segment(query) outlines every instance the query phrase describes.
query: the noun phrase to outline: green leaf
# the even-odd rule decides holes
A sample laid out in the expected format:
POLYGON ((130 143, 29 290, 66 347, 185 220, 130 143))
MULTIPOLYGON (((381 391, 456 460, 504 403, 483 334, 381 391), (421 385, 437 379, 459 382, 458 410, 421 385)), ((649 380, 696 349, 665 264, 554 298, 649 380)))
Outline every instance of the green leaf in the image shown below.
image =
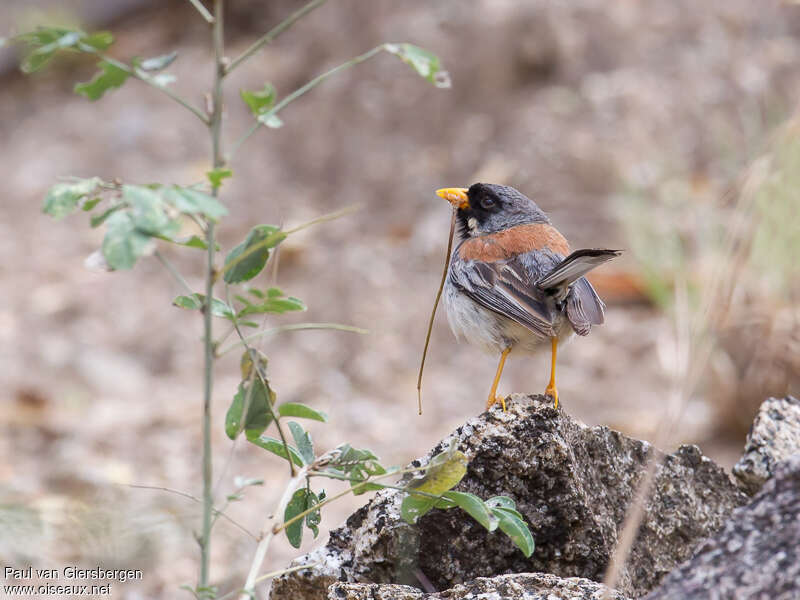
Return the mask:
POLYGON ((272 113, 265 113, 258 116, 257 119, 258 121, 269 128, 275 129, 280 128, 284 125, 283 121, 276 115, 272 113))
POLYGON ((386 51, 397 56, 404 62, 414 69, 419 75, 436 86, 442 88, 450 88, 450 79, 448 73, 441 69, 439 58, 434 54, 420 47, 407 43, 390 43, 383 46, 386 51))
POLYGON ((256 486, 261 486, 265 483, 263 479, 253 478, 245 478, 237 475, 234 479, 234 486, 239 489, 247 487, 256 486))
POLYGON ((86 96, 90 101, 95 101, 102 97, 106 91, 120 87, 126 81, 129 76, 128 72, 106 61, 100 61, 97 66, 101 69, 90 82, 79 83, 74 86, 74 91, 78 94, 86 96))
POLYGON ((107 31, 100 31, 88 35, 80 39, 78 46, 81 50, 88 51, 105 51, 111 46, 114 40, 113 35, 107 31))
POLYGON ((72 30, 64 28, 46 27, 39 27, 34 31, 15 36, 14 41, 24 43, 31 49, 23 59, 20 66, 23 73, 32 73, 46 65, 59 50, 74 47, 86 34, 77 30, 72 30))
POLYGON ((507 496, 496 496, 491 498, 490 498, 485 501, 486 505, 492 508, 503 508, 513 510, 515 510, 516 505, 513 499, 507 496))
POLYGON ((179 56, 177 50, 172 52, 143 60, 135 59, 133 62, 134 66, 144 71, 151 72, 159 71, 167 67, 179 56))
POLYGON ((206 173, 213 189, 216 189, 220 187, 222 182, 224 179, 232 177, 233 173, 231 169, 225 168, 216 168, 206 173))
POLYGON ((304 464, 308 465, 314 462, 315 455, 314 454, 313 443, 310 434, 303 429, 299 424, 293 421, 289 421, 288 426, 293 437, 296 445, 303 459, 304 464))
MULTIPOLYGON (((286 507, 284 514, 284 522, 288 521, 306 510, 308 502, 308 492, 306 488, 302 488, 295 491, 292 497, 286 507)), ((286 535, 291 545, 296 548, 300 547, 302 541, 303 523, 303 519, 299 519, 285 528, 286 535)))
POLYGON ((161 190, 165 201, 181 212, 187 214, 201 214, 210 219, 216 221, 220 218, 228 214, 226 207, 215 197, 192 188, 174 185, 172 186, 166 186, 161 190))
POLYGON ((270 225, 260 225, 253 228, 248 234, 244 241, 230 251, 225 260, 226 267, 235 260, 238 261, 224 272, 224 280, 228 283, 237 283, 254 278, 264 267, 269 256, 270 250, 286 238, 286 234, 277 227, 270 225), (240 255, 245 258, 239 259, 240 255))
MULTIPOLYGON (((184 295, 176 297, 173 301, 173 305, 182 308, 192 310, 201 310, 205 301, 205 294, 194 293, 188 297, 184 295)), ((232 320, 234 315, 233 310, 223 301, 217 298, 212 298, 211 307, 211 315, 232 320)))
POLYGON ((90 224, 92 228, 96 228, 107 220, 110 215, 122 208, 124 208, 124 204, 118 204, 110 207, 102 213, 96 215, 92 215, 90 219, 90 224))
POLYGON ((83 201, 80 206, 83 211, 88 212, 94 209, 102 200, 100 196, 94 198, 83 201))
POLYGON ((180 223, 168 215, 166 204, 158 192, 145 186, 133 185, 122 185, 122 199, 131 206, 131 215, 135 226, 141 231, 151 236, 159 236, 171 239, 180 229, 180 223))
POLYGON ((504 508, 491 508, 492 513, 498 521, 500 530, 508 536, 512 541, 523 553, 526 557, 530 557, 535 549, 535 545, 533 537, 527 525, 524 521, 522 517, 517 511, 504 508))
POLYGON ((254 304, 243 298, 240 299, 247 306, 239 312, 239 316, 244 316, 250 314, 260 314, 264 313, 281 314, 291 311, 305 311, 307 308, 302 301, 294 297, 282 298, 283 292, 277 288, 270 288, 267 293, 265 302, 254 304))
POLYGON ((176 244, 187 247, 193 248, 204 249, 204 250, 208 248, 206 241, 202 238, 196 235, 193 235, 188 238, 182 239, 172 239, 171 241, 176 244))
MULTIPOLYGON (((422 477, 412 480, 407 487, 409 492, 417 491, 436 496, 440 496, 457 485, 463 478, 467 470, 468 460, 465 454, 455 449, 453 445, 449 449, 431 458, 430 465, 422 477)), ((446 508, 445 504, 435 498, 411 493, 403 499, 401 507, 401 516, 406 522, 413 524, 422 516, 435 507, 446 508)))
POLYGON ((277 407, 278 412, 281 417, 293 417, 310 419, 322 422, 328 422, 328 416, 325 412, 316 410, 303 404, 288 402, 277 407))
POLYGON ((493 531, 498 527, 499 521, 498 517, 494 515, 481 499, 473 494, 454 491, 448 491, 443 494, 444 497, 452 501, 459 507, 466 512, 489 531, 493 531))
POLYGON ((106 219, 107 231, 102 244, 102 252, 110 268, 117 270, 123 270, 132 268, 138 258, 144 255, 152 245, 151 237, 137 228, 129 212, 115 212, 106 219))
POLYGON ((85 179, 78 179, 71 182, 59 183, 52 186, 48 191, 44 200, 43 207, 43 212, 52 216, 56 219, 61 219, 73 212, 77 209, 81 200, 94 192, 97 187, 103 183, 101 179, 97 177, 85 179))
MULTIPOLYGON (((257 438, 249 439, 250 442, 282 458, 287 459, 286 451, 281 440, 270 437, 268 436, 262 435, 257 438)), ((290 445, 288 447, 292 462, 300 467, 304 466, 303 458, 300 454, 297 449, 290 445)))
POLYGON ((240 90, 240 94, 243 100, 250 109, 253 115, 257 117, 266 112, 274 105, 276 98, 276 93, 275 89, 270 83, 266 83, 261 91, 250 91, 243 89, 240 90))
MULTIPOLYGON (((306 515, 305 520, 306 525, 313 533, 313 537, 315 538, 319 535, 319 530, 318 526, 321 521, 321 510, 317 510, 306 515)), ((306 510, 316 506, 322 500, 314 492, 309 490, 307 496, 306 501, 307 503, 306 510)), ((324 492, 322 494, 324 498, 324 492)))
POLYGON ((272 416, 269 405, 272 401, 273 392, 269 388, 260 378, 255 378, 250 386, 243 382, 239 384, 239 388, 226 414, 225 428, 227 436, 232 440, 236 439, 241 431, 245 431, 247 439, 256 438, 263 433, 272 421, 272 416), (249 396, 249 406, 246 418, 242 419, 244 408, 248 401, 249 396))

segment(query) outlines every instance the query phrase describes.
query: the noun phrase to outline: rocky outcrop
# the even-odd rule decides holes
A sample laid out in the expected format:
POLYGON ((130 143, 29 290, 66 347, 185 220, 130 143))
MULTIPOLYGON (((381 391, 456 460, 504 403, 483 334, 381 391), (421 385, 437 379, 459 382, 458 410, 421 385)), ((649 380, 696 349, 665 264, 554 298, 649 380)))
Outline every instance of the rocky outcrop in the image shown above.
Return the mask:
POLYGON ((772 475, 776 465, 781 461, 800 451, 800 400, 790 396, 783 398, 770 398, 763 402, 757 414, 747 437, 743 456, 733 468, 733 472, 741 488, 751 495, 757 492, 772 475))
MULTIPOLYGON (((441 591, 481 577, 505 573, 547 572, 561 578, 580 577, 600 582, 617 540, 618 532, 649 457, 656 451, 648 444, 604 427, 587 427, 557 409, 545 397, 514 395, 505 414, 498 407, 467 422, 416 464, 424 464, 452 443, 469 458, 468 473, 456 489, 484 497, 509 495, 527 520, 536 543, 535 553, 528 559, 500 532, 489 533, 458 510, 431 511, 414 526, 407 525, 398 516, 402 493, 384 490, 349 518, 345 526, 332 532, 328 544, 295 561, 295 564, 318 563, 313 569, 295 572, 275 580, 272 599, 323 600, 331 583, 404 583, 423 588, 421 580, 441 591)), ((618 584, 621 592, 635 598, 653 589, 666 574, 689 557, 698 542, 716 532, 733 509, 748 501, 723 471, 693 446, 685 446, 662 459, 639 532, 618 584)))
POLYGON ((648 596, 646 600, 691 600, 711 597, 738 600, 788 600, 800 598, 800 454, 796 454, 785 461, 774 466, 774 474, 748 506, 736 510, 718 533, 699 547, 692 558, 665 578, 660 587, 648 596))
POLYGON ((480 578, 439 593, 425 593, 415 587, 389 584, 356 584, 338 583, 331 586, 328 592, 328 600, 444 600, 501 599, 512 598, 518 600, 626 600, 624 596, 598 583, 582 578, 560 578, 550 574, 537 573, 499 575, 492 578, 480 578))

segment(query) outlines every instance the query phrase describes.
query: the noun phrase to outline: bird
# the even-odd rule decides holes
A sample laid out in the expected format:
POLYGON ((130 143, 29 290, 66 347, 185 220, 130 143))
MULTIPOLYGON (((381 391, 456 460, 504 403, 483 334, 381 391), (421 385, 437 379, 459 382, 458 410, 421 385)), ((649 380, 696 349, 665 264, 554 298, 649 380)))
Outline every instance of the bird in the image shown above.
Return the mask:
POLYGON ((498 402, 506 412, 505 398, 496 396, 505 361, 510 353, 531 354, 550 344, 551 356, 550 379, 545 391, 558 410, 559 401, 556 383, 556 362, 558 347, 576 334, 586 336, 591 328, 604 322, 604 303, 584 275, 593 269, 620 255, 621 250, 601 249, 582 249, 571 252, 568 242, 534 201, 512 187, 496 184, 476 183, 467 188, 443 188, 436 191, 438 196, 449 201, 455 209, 458 228, 458 242, 449 262, 443 296, 449 323, 455 336, 500 357, 488 398, 487 411, 498 402))

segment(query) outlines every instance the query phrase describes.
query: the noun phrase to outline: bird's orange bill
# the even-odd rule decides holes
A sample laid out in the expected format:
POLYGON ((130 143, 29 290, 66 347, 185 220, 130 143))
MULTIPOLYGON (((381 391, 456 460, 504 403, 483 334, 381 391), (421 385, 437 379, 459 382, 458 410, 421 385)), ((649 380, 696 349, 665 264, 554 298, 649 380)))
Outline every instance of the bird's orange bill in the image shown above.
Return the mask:
POLYGON ((436 191, 436 194, 440 197, 447 200, 455 207, 461 209, 469 208, 468 189, 464 188, 441 188, 436 191))

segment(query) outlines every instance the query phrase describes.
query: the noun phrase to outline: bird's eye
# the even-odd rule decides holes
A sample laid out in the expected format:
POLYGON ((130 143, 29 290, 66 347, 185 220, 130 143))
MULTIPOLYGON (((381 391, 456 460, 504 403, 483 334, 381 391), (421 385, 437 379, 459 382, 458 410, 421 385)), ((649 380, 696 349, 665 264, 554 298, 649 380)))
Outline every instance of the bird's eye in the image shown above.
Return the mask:
POLYGON ((481 200, 481 204, 482 208, 486 209, 490 209, 495 206, 495 200, 489 196, 484 196, 481 200))

